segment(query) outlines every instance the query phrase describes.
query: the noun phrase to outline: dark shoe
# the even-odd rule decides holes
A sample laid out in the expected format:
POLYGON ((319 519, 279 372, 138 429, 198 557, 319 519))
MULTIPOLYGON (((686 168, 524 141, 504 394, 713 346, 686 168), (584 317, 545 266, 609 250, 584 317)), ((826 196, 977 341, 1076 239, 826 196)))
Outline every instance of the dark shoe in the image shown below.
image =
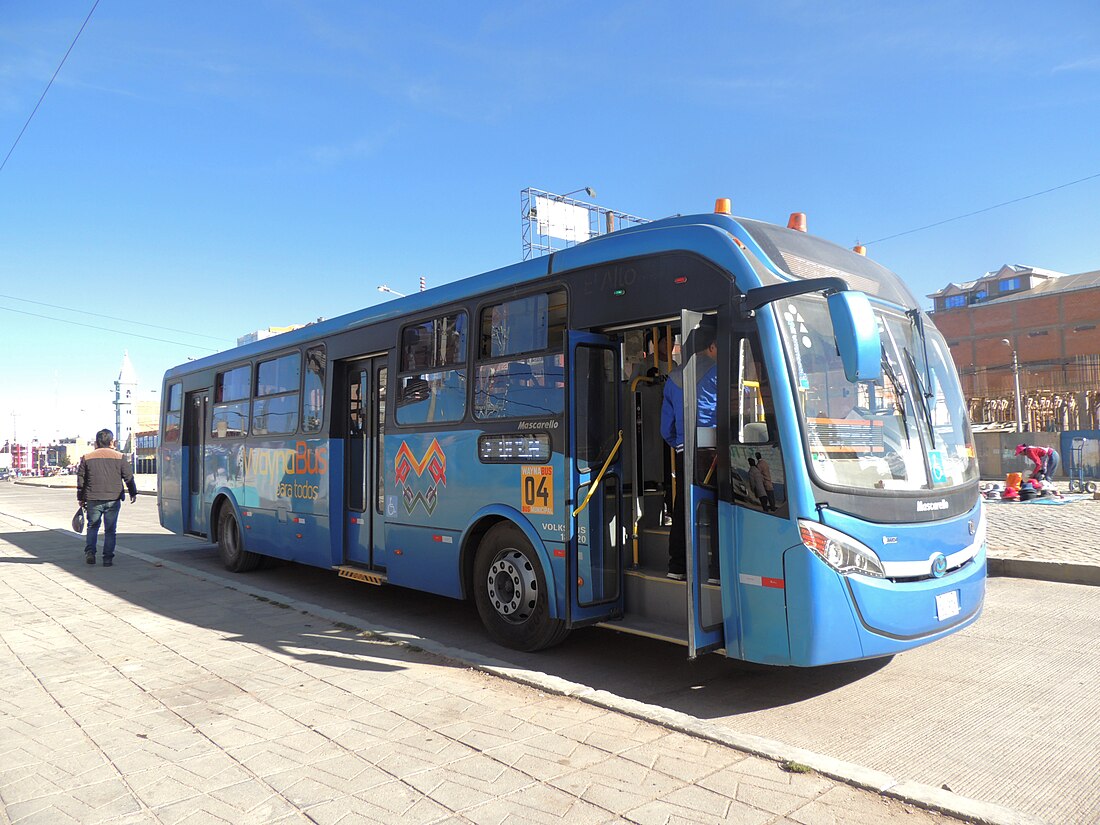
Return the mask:
POLYGON ((113 564, 113 560, 111 559, 104 559, 102 565, 102 566, 107 567, 112 566, 113 564))
POLYGON ((86 553, 85 556, 86 563, 90 565, 94 565, 96 560, 94 553, 86 553))
POLYGON ((672 580, 681 581, 686 580, 686 573, 671 572, 671 571, 667 573, 667 578, 672 580))

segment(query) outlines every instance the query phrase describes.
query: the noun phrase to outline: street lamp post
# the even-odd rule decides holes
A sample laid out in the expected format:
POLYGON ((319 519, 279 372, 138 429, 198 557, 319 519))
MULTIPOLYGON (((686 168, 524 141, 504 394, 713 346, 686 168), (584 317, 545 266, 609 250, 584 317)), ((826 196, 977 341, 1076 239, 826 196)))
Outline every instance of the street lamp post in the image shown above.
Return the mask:
POLYGON ((558 196, 559 198, 564 199, 583 191, 591 198, 596 198, 596 191, 591 187, 582 187, 582 188, 574 190, 563 195, 558 196))
MULTIPOLYGON (((1022 405, 1020 386, 1018 356, 1017 350, 1013 346, 1012 353, 1012 365, 1014 378, 1016 428, 1017 432, 1023 432, 1022 405)), ((1012 347, 1011 342, 1006 337, 1001 341, 1006 345, 1012 347)))
POLYGON ((392 294, 398 297, 407 297, 406 295, 390 288, 388 285, 382 284, 377 287, 378 292, 388 293, 392 294))

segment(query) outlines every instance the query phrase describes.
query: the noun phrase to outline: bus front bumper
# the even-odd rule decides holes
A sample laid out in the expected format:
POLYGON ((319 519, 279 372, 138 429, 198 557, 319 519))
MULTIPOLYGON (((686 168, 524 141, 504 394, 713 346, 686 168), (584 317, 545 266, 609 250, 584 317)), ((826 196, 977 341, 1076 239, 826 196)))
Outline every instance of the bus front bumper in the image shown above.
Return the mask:
POLYGON ((859 575, 841 576, 806 548, 792 548, 785 556, 785 561, 791 665, 809 666, 893 655, 936 640, 966 627, 979 617, 984 602, 986 575, 986 548, 984 544, 971 561, 947 576, 911 582, 899 582, 859 575))
POLYGON ((910 582, 897 582, 860 576, 847 577, 846 582, 856 613, 862 642, 866 656, 889 655, 939 638, 974 622, 981 613, 984 601, 986 578, 986 549, 984 545, 971 561, 947 576, 910 582))

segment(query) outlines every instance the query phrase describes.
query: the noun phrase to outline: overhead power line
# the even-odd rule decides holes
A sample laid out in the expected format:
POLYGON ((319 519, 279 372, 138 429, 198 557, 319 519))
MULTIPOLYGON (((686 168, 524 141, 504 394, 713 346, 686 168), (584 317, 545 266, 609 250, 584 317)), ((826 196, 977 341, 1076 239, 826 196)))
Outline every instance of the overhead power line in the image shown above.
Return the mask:
POLYGON ((92 7, 65 54, 43 92, 19 134, 4 159, 0 164, 0 171, 2 171, 15 149, 45 97, 76 43, 98 5, 99 0, 95 0, 92 7))
POLYGON ((1016 203, 1091 180, 1100 178, 1100 172, 1079 179, 1024 196, 1016 198, 977 210, 898 233, 865 243, 865 246, 886 241, 942 225, 965 218, 984 213, 998 208, 1016 203))
POLYGON ((228 339, 190 331, 137 321, 131 319, 91 312, 83 309, 62 306, 9 295, 0 294, 0 299, 14 300, 63 311, 77 312, 83 315, 107 319, 124 323, 184 334, 216 341, 220 343, 233 343, 228 339))
POLYGON ((0 307, 0 310, 43 319, 122 335, 132 338, 136 338, 170 344, 188 348, 205 350, 211 352, 218 352, 216 348, 202 346, 133 333, 128 331, 108 328, 79 322, 6 307, 0 307))

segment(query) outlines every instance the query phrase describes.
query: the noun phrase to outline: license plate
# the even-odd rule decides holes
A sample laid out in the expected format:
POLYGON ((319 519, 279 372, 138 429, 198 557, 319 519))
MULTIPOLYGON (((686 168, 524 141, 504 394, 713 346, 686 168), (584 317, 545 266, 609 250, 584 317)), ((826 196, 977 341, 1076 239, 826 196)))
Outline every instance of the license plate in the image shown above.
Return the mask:
POLYGON ((957 589, 936 595, 937 618, 940 622, 960 614, 960 607, 957 589))

